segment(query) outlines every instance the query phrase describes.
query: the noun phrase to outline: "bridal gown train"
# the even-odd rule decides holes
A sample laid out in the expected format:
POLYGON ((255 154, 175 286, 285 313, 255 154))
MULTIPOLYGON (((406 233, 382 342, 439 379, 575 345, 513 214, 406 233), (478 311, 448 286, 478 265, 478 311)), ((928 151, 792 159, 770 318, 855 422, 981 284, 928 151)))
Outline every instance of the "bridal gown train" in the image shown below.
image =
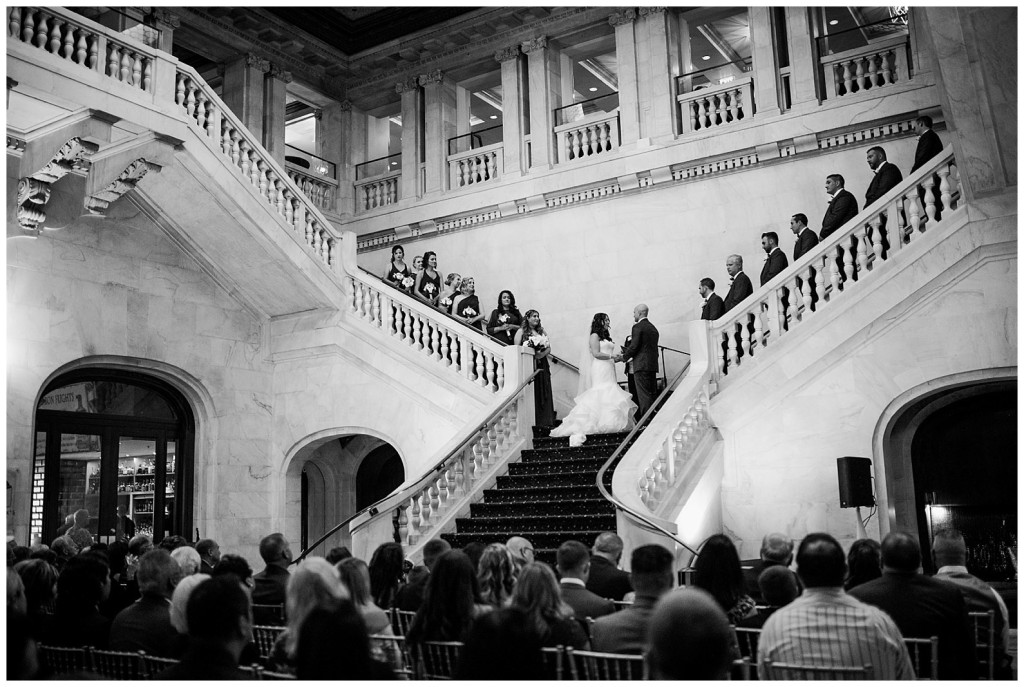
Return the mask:
MULTIPOLYGON (((578 446, 585 442, 587 434, 609 433, 620 432, 628 429, 632 426, 634 413, 637 407, 633 402, 629 393, 621 389, 618 385, 613 361, 591 358, 591 386, 575 397, 575 406, 561 424, 550 432, 550 437, 570 436, 570 446, 578 446)), ((613 341, 601 340, 600 345, 601 353, 608 355, 614 354, 616 347, 613 341)))

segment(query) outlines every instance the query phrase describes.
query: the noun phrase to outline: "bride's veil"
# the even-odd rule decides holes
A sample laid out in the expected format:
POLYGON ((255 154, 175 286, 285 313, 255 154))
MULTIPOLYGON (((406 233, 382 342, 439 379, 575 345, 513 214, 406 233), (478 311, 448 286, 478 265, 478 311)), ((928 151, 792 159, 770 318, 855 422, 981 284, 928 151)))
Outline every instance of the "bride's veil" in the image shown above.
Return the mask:
POLYGON ((590 389, 592 385, 592 363, 594 358, 590 348, 589 339, 591 332, 587 331, 579 358, 579 379, 577 395, 579 395, 590 389))

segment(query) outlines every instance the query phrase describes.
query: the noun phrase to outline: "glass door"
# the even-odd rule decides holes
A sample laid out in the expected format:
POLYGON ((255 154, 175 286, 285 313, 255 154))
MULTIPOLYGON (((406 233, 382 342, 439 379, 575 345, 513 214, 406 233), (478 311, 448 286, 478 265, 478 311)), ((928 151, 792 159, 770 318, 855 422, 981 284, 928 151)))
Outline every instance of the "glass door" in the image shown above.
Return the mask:
POLYGON ((54 463, 57 487, 56 508, 59 521, 57 535, 66 534, 78 550, 96 541, 103 514, 103 497, 105 493, 101 470, 103 442, 101 434, 69 432, 61 432, 55 447, 59 452, 54 463))

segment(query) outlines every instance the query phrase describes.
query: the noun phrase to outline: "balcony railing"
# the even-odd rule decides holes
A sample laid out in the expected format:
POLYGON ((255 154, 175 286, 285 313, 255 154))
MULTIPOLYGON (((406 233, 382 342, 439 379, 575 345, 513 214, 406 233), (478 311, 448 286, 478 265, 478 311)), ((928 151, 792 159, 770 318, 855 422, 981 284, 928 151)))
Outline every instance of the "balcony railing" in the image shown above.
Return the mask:
POLYGON ((401 172, 402 166, 402 157, 401 152, 389 155, 355 165, 355 177, 356 181, 383 176, 397 172, 401 172))
POLYGON ((601 112, 585 117, 581 120, 555 127, 554 131, 556 136, 560 163, 590 158, 608 153, 620 147, 619 111, 616 109, 610 113, 601 112))
POLYGON ((290 144, 285 145, 285 162, 306 171, 312 176, 318 176, 322 178, 337 179, 336 164, 329 160, 308 152, 290 144))
POLYGON ((449 157, 472 150, 491 146, 502 142, 503 130, 502 124, 477 130, 470 133, 457 136, 448 139, 448 153, 449 157))
POLYGON ((825 85, 827 98, 831 99, 877 89, 909 80, 908 39, 902 35, 863 47, 820 58, 825 74, 825 85))
POLYGON ((488 146, 449 156, 448 160, 449 168, 449 182, 451 190, 479 184, 489 181, 494 181, 500 179, 500 171, 503 165, 503 144, 499 142, 488 146))
POLYGON ((681 129, 683 134, 719 128, 750 118, 754 115, 753 98, 753 77, 746 77, 720 85, 677 95, 681 116, 681 129))
POLYGON ((333 179, 314 174, 288 163, 286 167, 288 176, 317 207, 323 211, 330 212, 336 212, 336 202, 338 182, 333 179))

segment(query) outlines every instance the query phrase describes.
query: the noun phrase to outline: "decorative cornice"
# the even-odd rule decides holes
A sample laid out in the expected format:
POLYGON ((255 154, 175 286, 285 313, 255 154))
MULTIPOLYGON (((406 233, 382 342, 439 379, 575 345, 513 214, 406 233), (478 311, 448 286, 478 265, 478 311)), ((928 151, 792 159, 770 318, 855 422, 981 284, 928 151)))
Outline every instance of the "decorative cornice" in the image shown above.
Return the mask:
POLYGON ((639 7, 639 13, 641 17, 645 17, 659 14, 664 13, 667 9, 667 7, 639 7))
POLYGON ((25 150, 26 146, 26 140, 7 134, 7 149, 8 153, 22 154, 25 150))
POLYGON ((254 53, 249 52, 245 54, 245 60, 247 66, 256 68, 264 72, 268 71, 270 69, 271 63, 267 60, 254 53))
POLYGON ((498 51, 494 54, 494 60, 500 63, 519 58, 521 51, 519 45, 514 45, 498 51))
POLYGON ((428 86, 440 85, 444 79, 444 75, 441 69, 437 69, 425 74, 418 75, 418 84, 425 87, 428 86))
POLYGON ((528 55, 546 48, 547 46, 547 36, 540 36, 526 41, 521 44, 522 51, 528 55))
POLYGON ((270 78, 276 79, 290 84, 293 80, 292 74, 276 63, 269 63, 269 70, 268 74, 270 78))
POLYGON ((608 19, 609 24, 614 27, 635 22, 637 15, 635 8, 627 8, 611 14, 608 19))
POLYGON ((395 84, 396 93, 400 94, 417 89, 419 86, 419 76, 410 76, 405 79, 395 84))
POLYGON ((153 7, 151 8, 145 8, 149 10, 149 15, 153 17, 159 22, 167 25, 173 29, 180 28, 180 15, 165 8, 157 7, 153 7))

